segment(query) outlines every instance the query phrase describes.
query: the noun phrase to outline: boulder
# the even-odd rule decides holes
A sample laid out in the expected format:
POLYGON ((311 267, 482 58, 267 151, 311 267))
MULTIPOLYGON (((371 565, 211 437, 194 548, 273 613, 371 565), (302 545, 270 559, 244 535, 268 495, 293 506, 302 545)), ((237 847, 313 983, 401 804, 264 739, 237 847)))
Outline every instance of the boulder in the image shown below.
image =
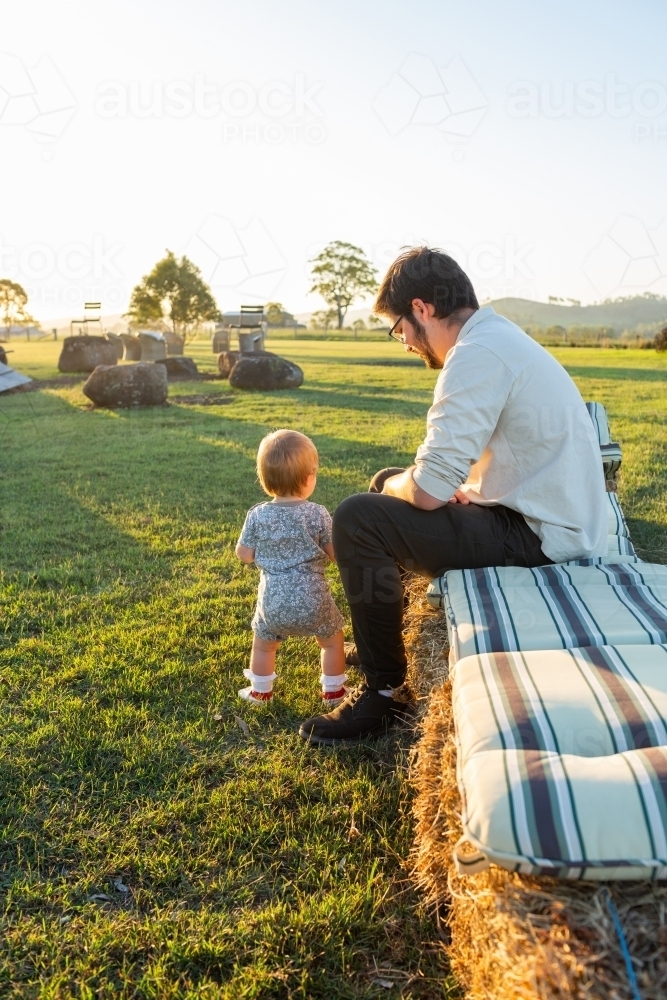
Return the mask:
POLYGON ((104 336, 90 336, 84 335, 65 338, 58 363, 58 369, 62 372, 92 372, 98 365, 112 366, 116 364, 117 358, 116 348, 104 336))
POLYGON ((231 385, 236 388, 268 390, 295 388, 299 387, 303 382, 303 371, 295 364, 270 352, 257 352, 252 354, 242 354, 232 369, 229 380, 231 385))
POLYGON ((213 353, 219 354, 221 352, 230 350, 230 332, 228 327, 226 328, 217 328, 212 336, 212 347, 213 353))
POLYGON ((218 367, 220 375, 224 378, 228 378, 233 368, 240 357, 240 353, 236 351, 223 350, 218 356, 218 367))
POLYGON ((122 359, 124 351, 124 346, 121 338, 119 335, 112 332, 106 332, 106 338, 114 347, 116 351, 116 358, 118 362, 122 359))
POLYGON ((138 337, 130 334, 122 334, 120 335, 124 348, 123 360, 128 361, 141 361, 141 345, 138 337))
POLYGON ((160 405, 166 401, 168 392, 167 370, 163 364, 145 363, 140 362, 119 366, 101 365, 96 367, 83 386, 83 392, 96 406, 109 408, 160 405))
POLYGON ((141 362, 159 361, 167 357, 167 344, 163 334, 159 332, 149 331, 139 331, 138 337, 141 347, 141 362))
POLYGON ((198 374, 197 366, 193 359, 185 356, 177 356, 158 359, 155 363, 164 366, 167 372, 168 378, 196 378, 198 374))
POLYGON ((163 334, 167 345, 167 353, 171 356, 179 356, 183 355, 184 347, 184 338, 170 331, 163 334))

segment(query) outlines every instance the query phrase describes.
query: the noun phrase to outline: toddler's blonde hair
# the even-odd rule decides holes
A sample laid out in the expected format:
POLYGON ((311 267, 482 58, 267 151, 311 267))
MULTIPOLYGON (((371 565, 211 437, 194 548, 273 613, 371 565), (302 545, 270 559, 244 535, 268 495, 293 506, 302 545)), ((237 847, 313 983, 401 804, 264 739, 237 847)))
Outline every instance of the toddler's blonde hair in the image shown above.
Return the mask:
POLYGON ((318 470, 318 455, 315 445, 305 434, 289 429, 279 429, 265 436, 260 443, 257 456, 257 473, 261 486, 268 495, 277 496, 298 495, 305 484, 310 474, 318 470))

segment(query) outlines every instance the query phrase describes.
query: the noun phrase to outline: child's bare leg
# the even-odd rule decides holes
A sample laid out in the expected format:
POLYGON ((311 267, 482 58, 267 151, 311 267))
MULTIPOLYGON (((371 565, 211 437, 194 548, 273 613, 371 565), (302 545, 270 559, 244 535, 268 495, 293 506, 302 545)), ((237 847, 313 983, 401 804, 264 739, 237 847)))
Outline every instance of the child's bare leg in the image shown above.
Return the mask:
POLYGON ((335 634, 325 639, 318 638, 317 641, 321 649, 321 663, 322 673, 320 679, 322 686, 322 697, 325 702, 332 707, 338 704, 346 697, 347 691, 344 685, 347 679, 345 672, 345 659, 342 630, 335 634))
POLYGON ((276 678, 274 667, 276 654, 280 642, 264 640, 254 635, 250 663, 250 668, 243 671, 244 676, 251 682, 250 686, 239 691, 239 697, 250 704, 261 705, 271 701, 273 696, 273 684, 276 678))
POLYGON ((276 652, 280 645, 280 641, 269 641, 261 639, 256 634, 253 638, 252 649, 250 663, 250 669, 253 674, 260 676, 272 675, 275 671, 275 664, 276 652))
POLYGON ((343 637, 343 632, 342 630, 331 636, 324 639, 317 638, 317 642, 321 649, 321 666, 323 675, 328 676, 339 676, 345 674, 345 661, 343 637))

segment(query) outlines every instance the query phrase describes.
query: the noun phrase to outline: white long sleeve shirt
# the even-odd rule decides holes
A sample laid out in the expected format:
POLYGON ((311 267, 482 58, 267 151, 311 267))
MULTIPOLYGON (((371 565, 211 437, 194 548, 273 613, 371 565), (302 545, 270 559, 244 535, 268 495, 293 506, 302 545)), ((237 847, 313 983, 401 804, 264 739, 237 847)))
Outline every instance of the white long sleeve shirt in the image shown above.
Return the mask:
POLYGON ((476 311, 462 328, 454 347, 450 350, 434 390, 434 401, 428 413, 426 438, 416 453, 414 480, 427 494, 447 502, 460 487, 474 503, 485 505, 502 504, 521 513, 541 541, 543 553, 555 562, 604 555, 607 547, 607 516, 604 477, 596 433, 580 393, 565 370, 547 351, 515 325, 488 307, 476 311))

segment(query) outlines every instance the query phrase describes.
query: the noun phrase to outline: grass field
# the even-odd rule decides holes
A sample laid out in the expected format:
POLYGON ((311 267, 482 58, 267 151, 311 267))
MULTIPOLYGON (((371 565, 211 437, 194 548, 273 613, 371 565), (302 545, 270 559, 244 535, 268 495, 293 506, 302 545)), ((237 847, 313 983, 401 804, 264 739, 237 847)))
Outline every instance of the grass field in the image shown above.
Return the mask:
MULTIPOLYGON (((411 736, 404 733, 353 752, 311 751, 296 736, 297 721, 317 709, 317 648, 310 640, 289 640, 280 653, 280 699, 262 719, 235 699, 248 656, 257 574, 236 561, 232 551, 247 507, 262 499, 253 470, 255 447, 267 429, 289 425, 312 435, 321 454, 321 472, 315 499, 332 509, 382 466, 409 463, 420 440, 436 374, 406 359, 397 344, 281 341, 279 351, 305 367, 303 388, 274 394, 233 392, 226 382, 174 383, 169 406, 137 412, 90 411, 78 384, 0 398, 2 425, 0 567, 1 620, 0 673, 3 721, 0 737, 3 908, 0 941, 0 993, 3 997, 276 998, 456 997, 435 926, 412 889, 404 865, 411 843, 410 788, 405 765, 411 736), (191 402, 200 394, 218 394, 219 406, 191 402)), ((643 556, 667 562, 667 358, 645 351, 562 349, 553 352, 571 372, 586 397, 603 401, 625 456, 620 496, 643 556)), ((40 379, 54 376, 59 344, 14 344, 10 363, 40 379)), ((215 359, 203 341, 189 350, 204 371, 213 371, 215 359)), ((332 571, 332 585, 342 607, 342 594, 332 571)))

